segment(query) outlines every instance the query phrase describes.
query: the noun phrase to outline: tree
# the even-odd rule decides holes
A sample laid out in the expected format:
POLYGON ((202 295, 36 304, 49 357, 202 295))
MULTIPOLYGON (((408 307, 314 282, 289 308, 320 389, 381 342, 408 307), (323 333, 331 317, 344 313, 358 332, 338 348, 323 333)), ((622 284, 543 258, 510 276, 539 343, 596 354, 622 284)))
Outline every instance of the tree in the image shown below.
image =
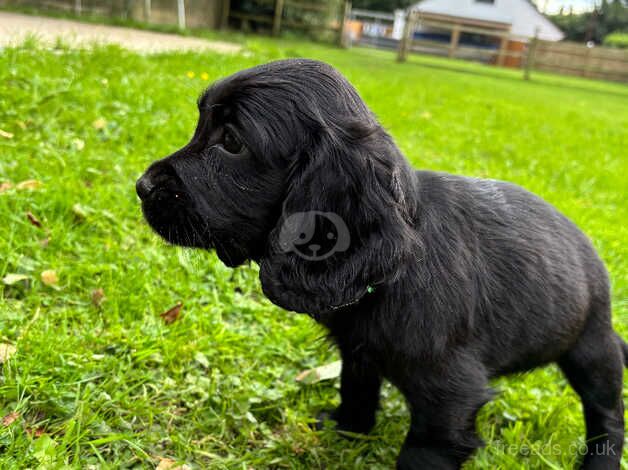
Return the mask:
POLYGON ((574 14, 572 9, 568 14, 562 14, 550 16, 550 18, 566 35, 566 39, 581 42, 593 41, 597 43, 602 43, 604 37, 613 32, 628 32, 628 0, 604 0, 591 11, 579 14, 574 14))

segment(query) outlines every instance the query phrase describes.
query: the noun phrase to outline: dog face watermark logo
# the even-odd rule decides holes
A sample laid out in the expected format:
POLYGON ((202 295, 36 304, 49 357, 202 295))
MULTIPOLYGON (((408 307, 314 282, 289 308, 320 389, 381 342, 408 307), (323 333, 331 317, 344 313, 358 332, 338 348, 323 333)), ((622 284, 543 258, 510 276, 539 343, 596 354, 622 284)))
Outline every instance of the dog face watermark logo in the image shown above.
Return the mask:
POLYGON ((284 252, 293 252, 301 258, 312 261, 323 260, 337 252, 343 252, 347 250, 350 244, 350 233, 343 219, 335 213, 318 211, 292 213, 283 222, 279 235, 279 247, 284 252))

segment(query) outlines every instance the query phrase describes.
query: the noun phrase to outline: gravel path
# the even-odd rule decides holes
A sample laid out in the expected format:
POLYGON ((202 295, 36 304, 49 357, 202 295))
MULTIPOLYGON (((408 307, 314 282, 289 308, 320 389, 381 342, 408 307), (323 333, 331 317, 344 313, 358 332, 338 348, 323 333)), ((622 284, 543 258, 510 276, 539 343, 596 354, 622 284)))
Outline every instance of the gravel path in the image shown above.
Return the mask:
POLYGON ((30 35, 34 35, 46 44, 54 43, 59 36, 65 42, 73 46, 79 46, 91 43, 114 43, 128 49, 140 52, 157 52, 177 50, 211 50, 226 53, 232 53, 240 51, 240 46, 232 43, 180 36, 173 34, 166 34, 120 27, 83 23, 76 21, 26 15, 0 11, 0 47, 18 44, 30 35))

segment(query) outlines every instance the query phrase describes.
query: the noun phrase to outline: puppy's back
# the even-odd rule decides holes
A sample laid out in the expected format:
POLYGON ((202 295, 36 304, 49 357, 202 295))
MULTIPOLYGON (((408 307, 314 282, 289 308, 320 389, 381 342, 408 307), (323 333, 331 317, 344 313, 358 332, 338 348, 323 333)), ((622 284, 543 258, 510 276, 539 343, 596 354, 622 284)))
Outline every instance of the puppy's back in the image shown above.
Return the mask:
MULTIPOLYGON (((527 368, 554 360, 570 347, 583 329, 594 303, 608 302, 608 277, 605 269, 587 237, 569 220, 548 203, 517 185, 500 181, 462 177, 441 173, 419 171, 417 228, 426 245, 425 250, 428 265, 449 265, 450 269, 465 272, 472 291, 467 300, 474 304, 470 310, 474 332, 472 336, 484 356, 484 362, 497 374, 527 368), (430 256, 438 256, 445 259, 428 261, 430 256), (430 244, 441 248, 435 252, 430 249, 430 244)), ((446 283, 447 266, 442 274, 446 283)))

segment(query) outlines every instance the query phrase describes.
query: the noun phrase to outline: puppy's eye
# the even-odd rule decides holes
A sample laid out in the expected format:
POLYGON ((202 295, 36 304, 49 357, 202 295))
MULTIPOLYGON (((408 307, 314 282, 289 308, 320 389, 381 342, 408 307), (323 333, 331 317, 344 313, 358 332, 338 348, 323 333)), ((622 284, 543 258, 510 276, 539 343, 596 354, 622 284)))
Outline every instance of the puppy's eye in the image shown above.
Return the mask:
POLYGON ((241 153, 244 147, 243 143, 241 141, 229 128, 225 128, 223 138, 223 148, 228 152, 233 154, 237 154, 241 153))

